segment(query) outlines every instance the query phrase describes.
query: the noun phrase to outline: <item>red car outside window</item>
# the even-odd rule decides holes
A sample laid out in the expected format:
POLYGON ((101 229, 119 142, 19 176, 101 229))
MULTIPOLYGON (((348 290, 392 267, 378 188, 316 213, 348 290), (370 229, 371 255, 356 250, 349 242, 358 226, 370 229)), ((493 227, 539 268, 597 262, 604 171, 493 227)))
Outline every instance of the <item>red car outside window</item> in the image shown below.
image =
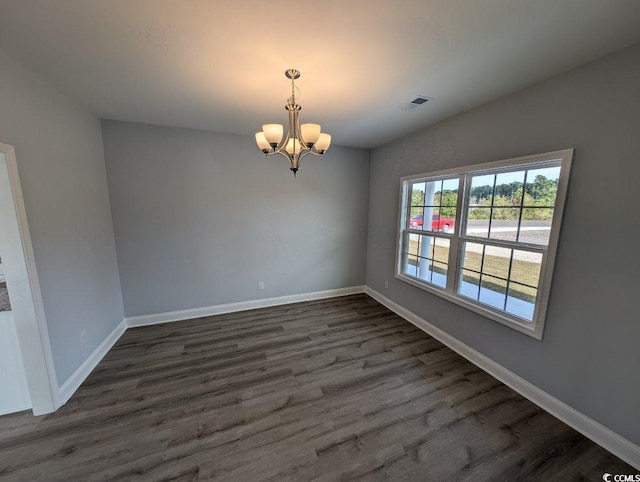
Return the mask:
MULTIPOLYGON (((438 214, 434 214, 432 217, 432 222, 431 231, 442 231, 448 233, 454 227, 455 223, 455 219, 442 217, 438 214)), ((421 229, 423 225, 423 214, 418 214, 411 217, 410 222, 410 228, 417 229, 421 229)))

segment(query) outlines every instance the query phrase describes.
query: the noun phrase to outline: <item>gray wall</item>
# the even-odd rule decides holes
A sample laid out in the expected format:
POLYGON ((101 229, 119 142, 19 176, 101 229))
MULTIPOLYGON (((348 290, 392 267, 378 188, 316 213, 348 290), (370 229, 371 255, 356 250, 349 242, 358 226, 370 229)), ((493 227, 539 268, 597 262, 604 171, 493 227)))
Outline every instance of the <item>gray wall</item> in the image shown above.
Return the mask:
POLYGON ((638 229, 640 195, 640 46, 636 46, 476 109, 386 145, 372 151, 366 284, 556 397, 636 444, 640 444, 640 418, 638 414, 640 354, 640 318, 637 302, 640 291, 640 259, 638 229), (401 176, 572 147, 576 149, 545 331, 541 342, 487 319, 394 278, 399 182, 401 176), (384 288, 384 280, 389 280, 389 289, 384 288))
POLYGON ((103 120, 103 136, 123 296, 126 316, 149 314, 346 287, 364 284, 368 199, 369 151, 332 146, 323 159, 306 158, 296 180, 288 169, 288 161, 279 156, 267 160, 258 150, 252 137, 103 120), (265 290, 258 291, 258 281, 265 281, 265 290))
POLYGON ((58 382, 62 385, 123 318, 123 313, 99 119, 0 51, 0 142, 14 145, 40 282, 58 382), (82 344, 80 335, 85 330, 87 334, 87 342, 82 344))

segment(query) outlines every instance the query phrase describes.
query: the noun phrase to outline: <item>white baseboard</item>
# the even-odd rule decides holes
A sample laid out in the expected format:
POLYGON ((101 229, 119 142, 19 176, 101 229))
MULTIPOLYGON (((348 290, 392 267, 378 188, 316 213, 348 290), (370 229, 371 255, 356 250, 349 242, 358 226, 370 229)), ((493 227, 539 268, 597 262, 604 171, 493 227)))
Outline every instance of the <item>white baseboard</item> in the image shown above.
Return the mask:
POLYGON ((129 317, 125 318, 127 327, 137 327, 191 319, 255 309, 321 299, 350 295, 365 292, 365 286, 354 286, 345 288, 335 289, 292 295, 218 305, 161 313, 129 317))
POLYGON ((58 400, 58 405, 56 409, 63 405, 67 402, 93 370, 118 340, 123 335, 127 328, 125 320, 122 320, 116 327, 107 337, 90 355, 82 364, 65 382, 59 389, 58 400))
POLYGON ((622 437, 522 378, 504 367, 403 307, 394 302, 370 287, 366 287, 365 292, 380 303, 445 345, 546 411, 573 428, 621 459, 640 470, 640 447, 622 437))
POLYGON ((29 410, 33 409, 32 408, 31 404, 26 404, 28 405, 13 407, 9 409, 1 410, 0 411, 0 416, 19 412, 29 410))
POLYGON ((59 389, 57 396, 56 410, 67 402, 102 359, 129 327, 143 326, 183 320, 273 306, 343 296, 365 292, 365 286, 350 287, 278 297, 199 308, 125 318, 90 355, 85 361, 67 380, 59 389))
POLYGON ((410 311, 387 298, 372 288, 363 286, 352 287, 256 300, 126 318, 115 329, 59 389, 59 407, 67 402, 105 355, 129 327, 143 326, 236 312, 279 305, 351 295, 365 292, 377 301, 453 350, 526 398, 634 467, 640 470, 640 447, 622 437, 539 388, 410 311))

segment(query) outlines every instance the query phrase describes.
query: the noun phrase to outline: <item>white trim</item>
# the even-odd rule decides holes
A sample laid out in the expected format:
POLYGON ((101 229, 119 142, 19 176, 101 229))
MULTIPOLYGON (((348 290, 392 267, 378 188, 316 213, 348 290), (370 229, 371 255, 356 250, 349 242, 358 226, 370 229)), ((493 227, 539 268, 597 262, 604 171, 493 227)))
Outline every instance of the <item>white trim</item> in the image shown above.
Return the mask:
POLYGON ((77 390, 107 353, 124 333, 128 327, 124 318, 105 339, 87 358, 64 383, 59 390, 59 396, 60 406, 67 402, 77 390))
POLYGON ((530 155, 507 159, 474 164, 470 165, 423 173, 404 176, 400 178, 401 182, 414 180, 415 179, 428 178, 441 179, 451 175, 459 175, 461 172, 473 174, 477 174, 487 170, 503 169, 508 172, 513 166, 520 165, 525 165, 528 163, 538 161, 542 157, 550 161, 555 160, 559 160, 568 155, 572 156, 574 149, 569 148, 538 154, 530 155))
POLYGON ((28 410, 32 408, 30 404, 27 404, 23 406, 13 407, 9 409, 4 410, 0 410, 0 416, 6 415, 23 411, 28 410))
POLYGON ((58 385, 48 331, 42 297, 20 181, 14 147, 0 142, 0 153, 4 154, 13 203, 0 203, 0 210, 4 210, 3 216, 10 225, 6 232, 11 239, 5 249, 3 265, 8 284, 16 326, 33 412, 36 415, 52 412, 60 406, 58 395, 58 385))
POLYGON ((634 467, 640 470, 640 447, 624 438, 527 381, 449 334, 371 288, 367 286, 365 292, 386 307, 442 343, 546 411, 634 467))
POLYGON ((365 286, 350 287, 298 294, 232 303, 169 312, 127 317, 126 320, 127 327, 137 327, 191 319, 255 309, 301 302, 351 295, 365 292, 365 286))
POLYGON ((406 176, 400 178, 400 195, 397 236, 395 278, 445 299, 538 340, 542 339, 547 309, 551 288, 553 269, 565 203, 574 149, 565 149, 556 151, 439 171, 406 176), (547 247, 528 244, 524 242, 479 238, 468 236, 467 225, 468 220, 467 211, 471 189, 470 180, 472 175, 493 174, 523 169, 537 169, 545 166, 561 167, 553 218, 547 247), (458 292, 458 286, 462 281, 462 247, 465 242, 470 242, 487 245, 502 246, 509 249, 519 249, 542 253, 542 262, 538 287, 538 294, 534 307, 532 319, 528 321, 506 311, 467 297, 458 292), (410 183, 425 181, 429 182, 444 179, 454 180, 457 176, 459 180, 458 197, 456 208, 456 223, 452 233, 443 234, 438 232, 425 231, 409 228, 408 223, 411 200, 410 183), (411 235, 421 235, 450 240, 450 246, 447 273, 447 286, 442 288, 431 283, 404 273, 404 266, 411 235))
POLYGON ((344 288, 255 300, 162 313, 125 318, 115 328, 72 375, 64 383, 60 388, 57 397, 60 403, 57 408, 65 404, 73 395, 90 374, 128 328, 158 324, 197 318, 273 306, 351 295, 365 292, 364 285, 344 288))

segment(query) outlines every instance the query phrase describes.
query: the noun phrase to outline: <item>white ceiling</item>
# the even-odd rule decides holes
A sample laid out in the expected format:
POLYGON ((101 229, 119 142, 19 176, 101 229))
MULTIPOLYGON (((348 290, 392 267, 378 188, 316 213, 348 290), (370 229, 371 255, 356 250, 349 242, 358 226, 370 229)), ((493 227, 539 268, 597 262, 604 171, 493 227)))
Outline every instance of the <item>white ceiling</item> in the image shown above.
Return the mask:
POLYGON ((235 0, 0 0, 0 48, 102 118, 184 127, 251 135, 268 122, 286 123, 285 102, 290 90, 283 71, 292 67, 303 72, 297 86, 301 89, 302 121, 322 123, 323 130, 333 134, 334 144, 370 148, 640 41, 640 0, 235 0), (396 109, 420 94, 436 99, 410 112, 396 109))

